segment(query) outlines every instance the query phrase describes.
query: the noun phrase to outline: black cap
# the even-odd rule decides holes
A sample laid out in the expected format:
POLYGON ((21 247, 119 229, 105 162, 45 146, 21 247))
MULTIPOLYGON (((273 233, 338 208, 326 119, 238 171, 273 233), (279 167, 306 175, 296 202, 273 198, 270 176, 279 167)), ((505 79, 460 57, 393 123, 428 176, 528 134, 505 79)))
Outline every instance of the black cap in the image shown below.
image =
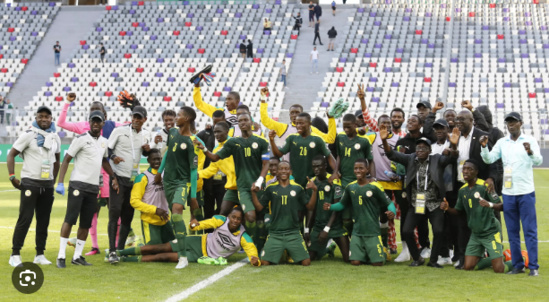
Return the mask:
POLYGON ((422 101, 418 103, 417 102, 416 108, 418 108, 419 110, 420 106, 423 106, 429 109, 433 108, 432 107, 430 103, 431 102, 426 101, 422 101))
POLYGON ((41 106, 37 109, 36 113, 46 112, 50 115, 52 115, 52 112, 50 108, 46 106, 41 106))
POLYGON ((105 117, 102 111, 96 110, 92 112, 91 112, 89 116, 89 120, 92 120, 93 118, 97 118, 101 120, 103 122, 105 119, 105 117))
POLYGON ((363 118, 363 114, 362 110, 358 109, 360 110, 355 111, 355 117, 362 118, 363 118))
POLYGON ((505 116, 504 121, 508 121, 509 119, 513 119, 517 121, 522 122, 522 120, 521 115, 517 112, 511 112, 505 116))
POLYGON ((142 106, 135 106, 132 111, 132 115, 133 115, 137 114, 142 116, 144 118, 148 117, 147 116, 147 110, 142 106))
POLYGON ((427 138, 423 137, 416 140, 416 145, 419 145, 421 143, 428 145, 430 147, 432 144, 430 140, 427 138))
POLYGON ((437 125, 443 126, 444 127, 449 128, 449 125, 447 121, 443 119, 439 119, 437 120, 433 123, 433 127, 437 125))

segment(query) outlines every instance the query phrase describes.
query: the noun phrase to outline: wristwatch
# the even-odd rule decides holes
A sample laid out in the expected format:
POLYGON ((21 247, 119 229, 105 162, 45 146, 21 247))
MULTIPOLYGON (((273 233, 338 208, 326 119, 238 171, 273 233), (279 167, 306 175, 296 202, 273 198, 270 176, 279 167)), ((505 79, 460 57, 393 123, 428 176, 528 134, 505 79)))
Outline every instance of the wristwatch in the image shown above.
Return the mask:
POLYGON ((110 159, 114 161, 114 158, 117 156, 114 154, 113 153, 110 157, 110 159))
POLYGON ((15 175, 11 175, 10 177, 9 175, 9 179, 11 182, 14 178, 15 179, 16 176, 15 175))

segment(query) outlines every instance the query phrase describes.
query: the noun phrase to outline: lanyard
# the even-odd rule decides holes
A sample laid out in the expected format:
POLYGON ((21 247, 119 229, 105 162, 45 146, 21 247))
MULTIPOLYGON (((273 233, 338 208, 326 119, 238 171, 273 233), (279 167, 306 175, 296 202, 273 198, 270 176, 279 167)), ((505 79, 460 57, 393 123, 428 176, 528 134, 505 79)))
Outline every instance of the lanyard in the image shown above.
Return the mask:
MULTIPOLYGON (((426 169, 425 182, 424 187, 424 191, 427 191, 428 177, 429 172, 428 171, 429 167, 429 163, 428 162, 426 169)), ((416 178, 417 190, 419 191, 420 187, 419 189, 419 168, 418 171, 416 173, 416 178)))

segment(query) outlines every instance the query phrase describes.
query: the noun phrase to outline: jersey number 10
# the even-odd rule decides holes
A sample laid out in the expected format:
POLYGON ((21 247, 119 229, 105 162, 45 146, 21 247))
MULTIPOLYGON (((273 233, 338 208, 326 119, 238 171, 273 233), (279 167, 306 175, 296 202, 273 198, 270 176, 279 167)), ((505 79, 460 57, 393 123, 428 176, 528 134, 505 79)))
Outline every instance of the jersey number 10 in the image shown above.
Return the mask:
POLYGON ((249 147, 245 147, 247 148, 244 148, 245 157, 251 157, 251 148, 249 147))

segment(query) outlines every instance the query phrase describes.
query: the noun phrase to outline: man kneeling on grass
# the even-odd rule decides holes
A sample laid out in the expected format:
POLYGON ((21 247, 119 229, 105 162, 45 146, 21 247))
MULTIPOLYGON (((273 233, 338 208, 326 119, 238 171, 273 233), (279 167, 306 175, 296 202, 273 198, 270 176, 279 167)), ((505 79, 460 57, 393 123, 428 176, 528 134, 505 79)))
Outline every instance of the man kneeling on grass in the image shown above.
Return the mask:
POLYGON ((294 181, 290 181, 290 176, 292 173, 289 162, 283 161, 278 165, 277 181, 266 188, 259 201, 256 193, 260 189, 254 184, 252 187, 252 200, 256 211, 260 212, 268 207, 268 210, 271 215, 271 223, 269 229, 270 234, 267 238, 262 255, 261 265, 277 264, 285 249, 296 264, 301 262, 302 266, 309 266, 311 262, 307 249, 305 241, 300 233, 299 213, 305 206, 310 212, 315 208, 317 196, 317 188, 315 184, 307 178, 308 183, 305 189, 294 181), (308 193, 304 190, 312 190, 311 198, 308 200, 308 193))
POLYGON ((350 245, 350 254, 349 258, 352 265, 358 265, 368 263, 374 266, 381 266, 385 263, 386 257, 381 238, 381 233, 379 221, 380 212, 383 210, 389 219, 394 219, 396 210, 394 205, 385 193, 381 185, 370 175, 368 159, 356 159, 354 167, 354 173, 357 179, 356 181, 350 183, 346 188, 340 202, 334 204, 324 203, 324 210, 341 211, 346 207, 352 206, 352 210, 354 225, 350 245))
MULTIPOLYGON (((245 232, 245 228, 242 226, 243 212, 240 207, 234 207, 227 217, 216 214, 213 218, 191 223, 191 230, 196 231, 208 229, 215 229, 212 233, 205 234, 200 236, 187 236, 185 242, 185 248, 187 257, 189 262, 197 262, 201 264, 218 265, 227 265, 226 258, 237 252, 242 248, 246 253, 252 266, 261 266, 258 256, 257 251, 250 236, 245 232)), ((126 249, 118 252, 123 262, 178 262, 179 245, 177 243, 177 239, 173 241, 161 244, 140 246, 126 249)))

